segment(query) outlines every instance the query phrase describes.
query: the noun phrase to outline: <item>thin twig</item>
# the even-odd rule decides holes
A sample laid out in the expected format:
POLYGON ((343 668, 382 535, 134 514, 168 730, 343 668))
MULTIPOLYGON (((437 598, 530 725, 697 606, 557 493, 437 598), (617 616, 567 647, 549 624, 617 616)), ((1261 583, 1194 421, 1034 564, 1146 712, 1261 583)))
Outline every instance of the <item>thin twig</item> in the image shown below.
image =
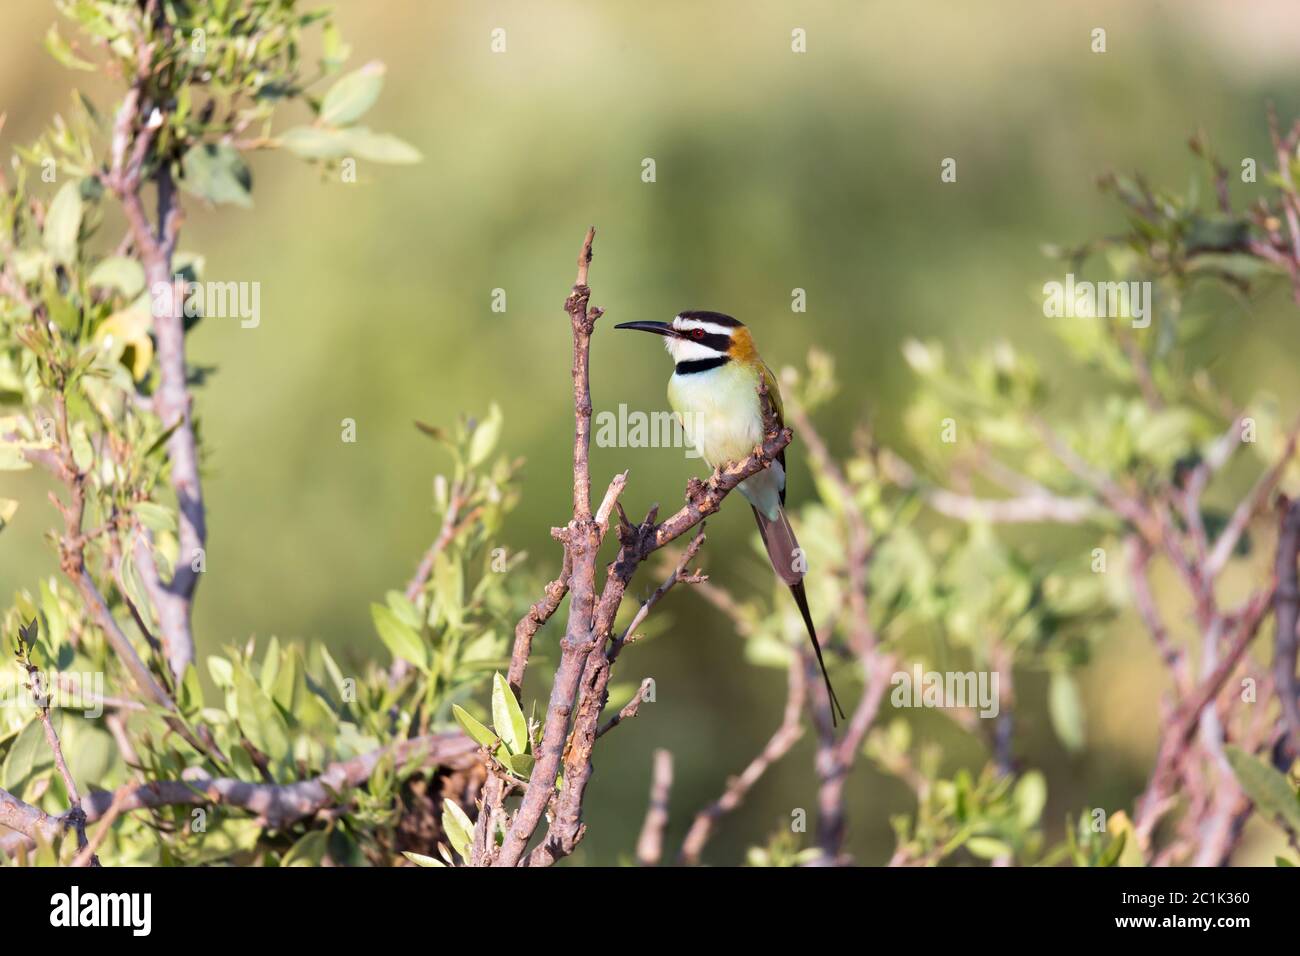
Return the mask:
POLYGON ((552 617, 568 592, 568 581, 571 562, 567 550, 560 575, 545 586, 543 599, 532 605, 516 626, 515 637, 508 674, 508 683, 516 698, 520 698, 524 677, 531 652, 533 639, 542 626, 552 617))
POLYGON ((625 720, 636 716, 639 711, 640 706, 646 699, 654 685, 653 678, 645 678, 631 700, 597 730, 596 737, 600 738, 625 720))
MULTIPOLYGON (((167 650, 169 668, 178 684, 193 659, 192 604, 199 577, 198 560, 206 545, 206 526, 197 443, 192 420, 192 399, 187 386, 183 305, 176 294, 172 264, 183 216, 168 161, 150 163, 165 104, 153 104, 146 99, 154 81, 151 43, 143 33, 136 42, 137 71, 115 118, 110 169, 100 178, 121 204, 134 245, 144 267, 147 288, 158 298, 152 308, 160 380, 151 405, 166 429, 172 429, 166 443, 170 483, 178 504, 178 558, 171 580, 149 588, 156 597, 160 636, 167 650), (149 165, 157 194, 157 223, 151 223, 144 207, 143 190, 149 165)), ((173 28, 161 21, 157 28, 168 36, 173 28)))
POLYGON ((118 789, 114 794, 112 802, 102 818, 99 828, 88 844, 81 849, 71 865, 75 867, 81 867, 99 865, 95 855, 114 825, 117 819, 125 810, 134 789, 133 785, 126 785, 118 789))
POLYGON ((662 858, 664 834, 669 821, 669 799, 673 775, 673 764, 671 752, 663 748, 655 750, 653 757, 651 790, 648 808, 636 846, 636 858, 640 866, 658 866, 662 858))
POLYGON ((1300 433, 1300 417, 1287 432, 1282 454, 1258 480, 1246 497, 1240 502, 1216 541, 1205 563, 1206 573, 1210 580, 1216 578, 1229 559, 1250 522, 1264 506, 1268 497, 1276 487, 1295 453, 1300 433))
MULTIPOLYGON (((86 826, 86 816, 79 791, 74 778, 66 762, 59 737, 51 719, 49 690, 44 684, 40 670, 31 661, 30 650, 40 624, 34 618, 20 633, 18 644, 18 658, 27 675, 27 687, 37 705, 37 717, 41 722, 46 740, 52 754, 55 767, 63 782, 69 803, 69 809, 66 814, 67 824, 75 830, 79 849, 83 850, 87 847, 86 826)), ((89 858, 95 866, 99 865, 92 852, 89 858)))
MULTIPOLYGON (((218 805, 234 807, 251 813, 269 829, 281 830, 345 799, 352 790, 368 781, 376 766, 386 757, 399 766, 415 761, 424 766, 444 765, 459 769, 477 763, 478 745, 464 734, 457 732, 418 737, 381 747, 354 758, 330 764, 319 776, 289 784, 254 783, 234 778, 212 777, 197 768, 187 772, 178 780, 156 780, 133 786, 121 802, 120 812, 167 806, 195 806, 218 805)), ((67 815, 52 817, 0 789, 0 824, 34 839, 38 836, 50 842, 68 823, 67 815)), ((87 823, 103 818, 118 799, 118 795, 104 791, 92 791, 82 802, 87 823)))
POLYGON ((721 796, 698 813, 691 824, 679 854, 679 862, 688 865, 699 864, 705 846, 722 818, 736 809, 771 766, 783 758, 803 735, 801 716, 806 695, 806 680, 804 672, 804 659, 807 654, 803 650, 792 654, 788 669, 787 698, 781 722, 758 755, 749 762, 739 775, 729 779, 721 796))
POLYGON ((1297 660, 1297 626, 1300 621, 1300 584, 1298 580, 1297 561, 1300 556, 1300 500, 1288 502, 1284 508, 1277 545, 1275 565, 1277 588, 1274 599, 1276 636, 1274 645, 1273 676, 1275 688, 1281 703, 1284 727, 1292 758, 1300 754, 1300 700, 1297 696, 1296 664, 1297 660))

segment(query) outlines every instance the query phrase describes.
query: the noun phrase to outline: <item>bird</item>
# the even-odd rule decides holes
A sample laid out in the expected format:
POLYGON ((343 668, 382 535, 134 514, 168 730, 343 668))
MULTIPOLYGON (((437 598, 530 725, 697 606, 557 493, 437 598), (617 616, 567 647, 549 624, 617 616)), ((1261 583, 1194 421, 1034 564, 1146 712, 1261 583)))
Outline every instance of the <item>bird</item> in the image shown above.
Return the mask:
MULTIPOLYGON (((617 324, 614 328, 640 331, 662 336, 675 366, 668 385, 668 402, 681 423, 688 441, 711 468, 747 457, 764 440, 765 422, 759 387, 764 382, 778 420, 784 425, 782 400, 776 377, 759 355, 748 327, 732 316, 714 311, 691 310, 678 313, 671 322, 634 321, 617 324)), ((779 579, 788 586, 800 611, 824 678, 830 701, 833 726, 837 726, 836 712, 844 716, 830 679, 809 608, 805 587, 802 553, 785 511, 787 469, 784 449, 769 467, 744 480, 736 487, 751 505, 768 556, 779 579)))

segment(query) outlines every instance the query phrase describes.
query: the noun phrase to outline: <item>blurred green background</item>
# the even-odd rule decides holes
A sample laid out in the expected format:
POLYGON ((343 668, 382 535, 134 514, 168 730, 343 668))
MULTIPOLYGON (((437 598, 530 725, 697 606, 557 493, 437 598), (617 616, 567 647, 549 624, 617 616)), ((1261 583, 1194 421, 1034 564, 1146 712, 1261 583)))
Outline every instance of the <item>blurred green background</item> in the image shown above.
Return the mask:
MULTIPOLYGON (((643 338, 609 334, 614 321, 667 318, 686 307, 725 310, 747 321, 770 365, 799 364, 811 345, 834 354, 845 388, 818 420, 835 448, 845 450, 852 423, 868 415, 884 439, 898 438, 912 382, 898 350, 905 337, 938 336, 960 349, 1002 336, 1038 354, 1066 395, 1077 382, 1041 318, 1041 283, 1056 274, 1039 247, 1117 230, 1121 218, 1093 187, 1098 172, 1136 169, 1179 189, 1198 168, 1183 143, 1199 125, 1233 169, 1244 155, 1266 161, 1265 101, 1292 115, 1300 8, 1279 1, 1231 11, 1222 2, 1004 3, 764 2, 617 4, 344 0, 336 6, 356 64, 382 58, 390 73, 371 123, 415 143, 426 160, 412 167, 361 166, 358 185, 328 180, 284 154, 255 158, 255 209, 206 211, 190 200, 182 247, 205 253, 208 279, 261 282, 262 325, 246 331, 231 319, 203 322, 190 342, 191 361, 218 369, 199 393, 211 541, 196 626, 207 649, 254 636, 322 640, 356 660, 385 654, 369 623, 368 603, 405 582, 434 533, 430 478, 445 463, 411 420, 445 423, 497 401, 506 413, 505 447, 528 458, 524 501, 501 545, 531 553, 522 573, 551 577, 560 561, 547 529, 566 518, 571 430, 568 326, 561 308, 585 226, 599 226, 593 300, 609 310, 592 348, 595 408, 663 409, 668 359, 643 338), (942 158, 958 159, 958 183, 940 183, 942 158), (1108 53, 1090 52, 1092 28, 1106 28, 1108 53), (807 30, 808 53, 791 53, 792 28, 807 30), (341 419, 357 420, 358 442, 340 442, 341 419), (790 312, 793 288, 807 289, 807 314, 790 312), (490 31, 505 28, 507 53, 490 52, 490 31), (657 161, 657 182, 640 180, 645 157, 657 161), (508 294, 505 314, 490 310, 495 288, 508 294)), ((746 666, 728 623, 690 594, 676 594, 661 611, 675 626, 623 656, 620 681, 655 676, 659 699, 599 750, 580 861, 611 863, 630 853, 645 807, 652 748, 669 747, 677 759, 669 847, 779 723, 785 674, 746 666)), ((1018 753, 1049 775, 1049 822, 1088 806, 1127 807, 1145 780, 1162 677, 1136 627, 1123 622, 1083 676, 1089 700, 1089 749, 1066 758, 1046 724, 1042 682, 1019 681, 1018 753)), ((33 138, 79 82, 107 108, 112 84, 58 67, 41 48, 54 11, 40 0, 11 0, 0 6, 0 150, 33 138)), ((1218 371, 1244 398, 1260 384, 1294 398, 1295 315, 1280 292, 1225 323, 1218 371)), ((707 858, 732 863, 816 799, 807 738, 720 830, 707 858)), ((52 516, 35 477, 2 478, 0 493, 25 502, 0 544, 0 591, 31 585, 56 566, 42 535, 52 516)), ((628 511, 678 502, 685 478, 701 468, 675 450, 594 449, 595 479, 631 467, 628 511)), ((893 846, 887 816, 911 807, 902 785, 861 764, 849 787, 850 847, 863 862, 883 863, 893 846)), ((729 507, 711 523, 705 567, 740 594, 769 586, 744 508, 729 507)), ((951 736, 944 717, 923 713, 914 721, 921 736, 951 736)), ((969 740, 951 752, 953 762, 979 767, 985 755, 969 740)), ((797 506, 809 484, 796 464, 790 494, 797 506)), ((554 622, 540 640, 553 650, 559 629, 554 622)))

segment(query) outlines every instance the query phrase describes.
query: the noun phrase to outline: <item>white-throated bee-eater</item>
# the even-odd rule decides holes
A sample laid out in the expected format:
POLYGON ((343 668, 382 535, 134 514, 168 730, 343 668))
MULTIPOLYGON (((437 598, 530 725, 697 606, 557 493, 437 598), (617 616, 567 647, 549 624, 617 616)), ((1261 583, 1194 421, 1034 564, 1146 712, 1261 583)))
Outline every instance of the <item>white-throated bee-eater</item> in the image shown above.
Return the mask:
MULTIPOLYGON (((712 468, 748 457, 764 438, 764 416, 758 389, 764 381, 778 418, 784 417, 777 379, 759 356, 748 329, 732 316, 710 311, 684 311, 670 322, 638 321, 619 324, 615 328, 639 330, 662 336, 676 366, 668 384, 669 403, 683 425, 687 439, 712 468)), ((827 687, 834 724, 837 710, 843 715, 829 678, 805 593, 802 554, 784 510, 786 491, 785 451, 770 466, 738 484, 738 489, 751 505, 770 560, 779 578, 789 587, 802 615, 827 687)))

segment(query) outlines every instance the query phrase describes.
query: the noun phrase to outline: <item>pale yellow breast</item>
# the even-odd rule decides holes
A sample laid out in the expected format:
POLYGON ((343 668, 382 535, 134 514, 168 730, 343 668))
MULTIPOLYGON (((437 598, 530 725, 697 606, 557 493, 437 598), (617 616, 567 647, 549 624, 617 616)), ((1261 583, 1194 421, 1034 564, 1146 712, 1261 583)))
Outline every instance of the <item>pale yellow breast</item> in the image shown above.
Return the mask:
POLYGON ((757 377, 753 370, 737 363, 729 363, 717 369, 688 375, 672 375, 667 395, 671 406, 681 419, 688 438, 711 467, 747 456, 762 439, 762 423, 757 394, 757 377))

